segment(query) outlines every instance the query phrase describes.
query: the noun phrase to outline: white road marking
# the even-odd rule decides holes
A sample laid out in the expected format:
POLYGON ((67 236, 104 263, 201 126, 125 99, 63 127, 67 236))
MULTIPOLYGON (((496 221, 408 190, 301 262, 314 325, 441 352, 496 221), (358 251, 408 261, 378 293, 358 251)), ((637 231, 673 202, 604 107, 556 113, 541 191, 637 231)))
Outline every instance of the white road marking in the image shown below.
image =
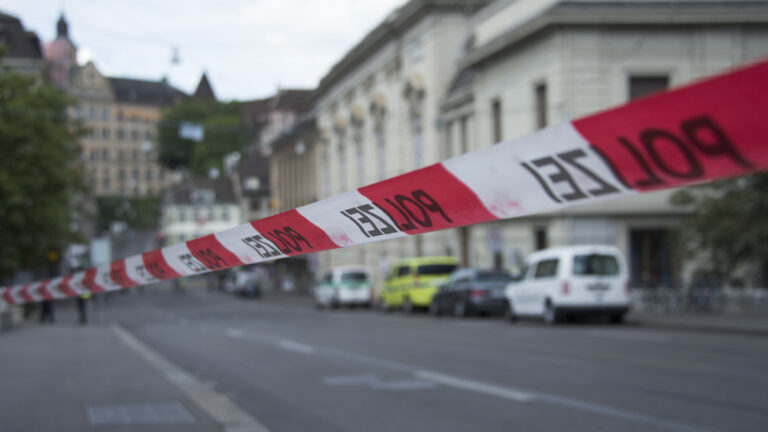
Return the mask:
POLYGON ((308 355, 314 354, 316 352, 315 348, 309 345, 304 344, 288 340, 281 340, 278 342, 278 346, 283 349, 300 353, 308 355))
POLYGON ((194 403, 217 423, 221 425, 224 432, 269 432, 266 426, 237 406, 227 397, 213 390, 193 376, 172 363, 140 341, 131 334, 118 325, 113 325, 112 330, 124 344, 135 352, 159 371, 170 381, 174 384, 194 403))
MULTIPOLYGON (((600 415, 643 424, 651 425, 665 429, 686 432, 714 432, 715 430, 702 427, 654 417, 650 415, 622 409, 578 399, 524 389, 497 385, 458 376, 445 374, 407 364, 328 347, 317 347, 293 341, 281 339, 277 341, 279 347, 288 350, 304 354, 322 354, 397 371, 412 373, 416 378, 455 388, 484 394, 524 403, 547 403, 567 408, 580 410, 600 415)), ((246 338, 274 343, 274 339, 265 336, 249 333, 246 338)))
POLYGON ((520 402, 529 402, 535 398, 535 394, 521 390, 507 387, 503 387, 492 384, 439 373, 425 370, 418 370, 413 373, 419 378, 435 382, 443 385, 457 388, 491 395, 520 402))
POLYGON ((228 328, 225 333, 227 337, 238 338, 242 338, 244 337, 244 333, 242 330, 235 328, 228 328))
POLYGON ((432 389, 438 386, 437 384, 429 381, 416 379, 394 380, 386 381, 375 375, 367 374, 363 375, 329 376, 321 378, 323 383, 330 386, 368 386, 374 390, 385 391, 408 391, 432 389))

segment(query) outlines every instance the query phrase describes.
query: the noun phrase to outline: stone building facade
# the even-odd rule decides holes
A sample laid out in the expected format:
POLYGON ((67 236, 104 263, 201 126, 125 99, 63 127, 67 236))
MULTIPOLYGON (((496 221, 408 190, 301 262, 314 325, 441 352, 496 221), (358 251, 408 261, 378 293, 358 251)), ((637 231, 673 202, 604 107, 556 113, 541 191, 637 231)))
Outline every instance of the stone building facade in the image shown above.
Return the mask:
MULTIPOLYGON (((538 128, 576 118, 741 65, 768 56, 768 4, 745 1, 671 2, 609 0, 597 2, 561 0, 498 0, 474 16, 471 23, 472 47, 461 61, 454 80, 441 105, 442 156, 446 158, 535 132, 538 128)), ((472 266, 514 268, 526 254, 543 247, 574 244, 610 244, 620 247, 630 264, 632 286, 639 287, 679 287, 693 269, 693 262, 675 259, 673 233, 686 209, 669 204, 670 190, 625 199, 571 208, 560 212, 474 226, 457 231, 450 241, 463 255, 466 263, 472 266)))

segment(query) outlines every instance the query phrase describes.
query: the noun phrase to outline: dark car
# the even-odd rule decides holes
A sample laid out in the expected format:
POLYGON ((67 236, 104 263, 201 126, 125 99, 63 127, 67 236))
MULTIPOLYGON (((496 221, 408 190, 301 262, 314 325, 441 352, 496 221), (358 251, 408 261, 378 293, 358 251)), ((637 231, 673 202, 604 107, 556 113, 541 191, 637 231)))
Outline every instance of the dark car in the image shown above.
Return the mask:
POLYGON ((504 271, 484 270, 469 268, 461 268, 452 273, 448 283, 440 287, 439 291, 436 293, 430 306, 430 313, 435 316, 448 313, 458 316, 464 317, 476 314, 497 313, 505 313, 506 307, 505 286, 514 279, 510 274, 504 271))

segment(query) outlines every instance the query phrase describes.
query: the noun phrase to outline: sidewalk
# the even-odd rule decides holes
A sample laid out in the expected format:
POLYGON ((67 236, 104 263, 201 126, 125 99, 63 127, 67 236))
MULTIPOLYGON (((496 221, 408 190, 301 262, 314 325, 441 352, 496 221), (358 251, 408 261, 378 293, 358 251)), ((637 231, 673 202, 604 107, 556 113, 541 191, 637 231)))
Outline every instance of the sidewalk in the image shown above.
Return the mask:
POLYGON ((159 371, 126 345, 109 326, 91 324, 84 326, 76 325, 76 314, 73 305, 61 304, 56 307, 56 323, 52 325, 41 325, 36 322, 28 322, 0 336, 0 427, 0 432, 23 431, 82 431, 101 430, 120 431, 135 430, 138 426, 142 431, 173 432, 190 431, 205 432, 222 430, 159 371))
POLYGON ((713 314, 673 313, 663 313, 631 312, 627 318, 627 323, 630 324, 674 330, 708 332, 739 334, 755 336, 768 336, 768 316, 758 316, 754 315, 742 316, 713 314))

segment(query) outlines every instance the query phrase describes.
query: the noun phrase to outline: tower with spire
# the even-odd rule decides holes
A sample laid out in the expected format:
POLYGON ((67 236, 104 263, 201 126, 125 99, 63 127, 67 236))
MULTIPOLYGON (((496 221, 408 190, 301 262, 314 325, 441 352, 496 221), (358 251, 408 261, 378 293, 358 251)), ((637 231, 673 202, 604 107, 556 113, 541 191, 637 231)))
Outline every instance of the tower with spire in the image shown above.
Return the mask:
POLYGON ((193 95, 193 99, 194 98, 206 101, 216 101, 215 95, 211 85, 207 77, 207 73, 203 71, 203 74, 197 87, 193 95))
POLYGON ((77 68, 77 48, 69 37, 69 27, 67 21, 62 11, 59 19, 56 24, 57 35, 56 39, 45 45, 44 54, 45 60, 49 68, 51 80, 58 87, 65 90, 69 88, 74 70, 77 68))

